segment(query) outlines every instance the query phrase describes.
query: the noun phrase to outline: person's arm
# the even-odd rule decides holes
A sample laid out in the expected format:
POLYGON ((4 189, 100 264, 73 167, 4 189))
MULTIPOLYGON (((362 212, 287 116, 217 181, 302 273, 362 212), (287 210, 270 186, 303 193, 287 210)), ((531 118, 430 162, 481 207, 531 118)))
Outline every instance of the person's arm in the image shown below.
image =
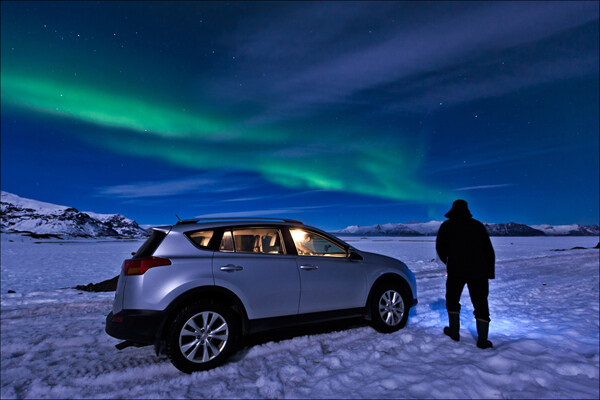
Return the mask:
POLYGON ((488 274, 488 279, 495 279, 495 253, 488 233, 483 224, 482 225, 482 231, 484 247, 484 253, 486 261, 486 266, 488 274))
POLYGON ((439 259, 445 264, 447 263, 448 251, 448 241, 447 224, 443 223, 442 224, 439 229, 436 239, 436 249, 439 259))

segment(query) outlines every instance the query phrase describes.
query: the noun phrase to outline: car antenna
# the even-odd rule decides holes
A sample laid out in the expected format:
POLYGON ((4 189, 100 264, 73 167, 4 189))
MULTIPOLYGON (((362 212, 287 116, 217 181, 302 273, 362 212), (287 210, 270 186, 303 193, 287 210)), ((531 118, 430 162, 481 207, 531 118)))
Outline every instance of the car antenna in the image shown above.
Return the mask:
POLYGON ((182 221, 181 220, 180 217, 176 214, 175 213, 177 220, 178 218, 178 222, 182 221))

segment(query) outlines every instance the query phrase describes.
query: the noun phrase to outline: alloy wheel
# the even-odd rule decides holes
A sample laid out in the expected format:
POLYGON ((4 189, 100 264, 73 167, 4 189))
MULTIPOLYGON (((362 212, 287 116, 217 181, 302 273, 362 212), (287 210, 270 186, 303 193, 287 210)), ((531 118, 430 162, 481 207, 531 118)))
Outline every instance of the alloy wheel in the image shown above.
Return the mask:
POLYGON ((226 345, 229 338, 229 328, 227 323, 223 316, 216 312, 212 311, 205 311, 194 315, 183 325, 179 337, 179 347, 182 354, 190 361, 196 363, 203 363, 211 361, 221 353, 226 345))
POLYGON ((379 310, 380 316, 382 321, 389 326, 395 326, 400 323, 404 314, 404 305, 401 294, 395 290, 388 290, 381 295, 379 302, 379 310))

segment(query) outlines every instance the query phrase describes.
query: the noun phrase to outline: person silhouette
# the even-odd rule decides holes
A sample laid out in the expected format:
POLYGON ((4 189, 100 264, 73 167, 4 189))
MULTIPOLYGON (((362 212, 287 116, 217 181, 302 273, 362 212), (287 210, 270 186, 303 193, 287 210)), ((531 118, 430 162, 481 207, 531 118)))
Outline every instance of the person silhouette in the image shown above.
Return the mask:
POLYGON ((485 226, 479 221, 473 218, 465 200, 459 199, 454 201, 452 207, 445 215, 448 219, 441 224, 436 239, 436 250, 439 257, 446 266, 447 271, 446 290, 446 306, 448 314, 449 326, 444 328, 444 333, 455 341, 460 341, 460 298, 465 285, 467 285, 474 311, 478 336, 477 347, 484 349, 494 347, 488 339, 490 318, 488 302, 489 288, 489 279, 495 279, 495 253, 485 226))

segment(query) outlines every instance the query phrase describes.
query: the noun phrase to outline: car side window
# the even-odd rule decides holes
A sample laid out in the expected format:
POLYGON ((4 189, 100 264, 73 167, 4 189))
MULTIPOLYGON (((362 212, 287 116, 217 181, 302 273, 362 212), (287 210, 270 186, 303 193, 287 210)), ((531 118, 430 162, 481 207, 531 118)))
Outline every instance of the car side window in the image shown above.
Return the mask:
POLYGON ((198 231, 190 233, 188 236, 196 245, 200 247, 207 248, 214 233, 214 231, 212 230, 207 230, 203 231, 198 231))
MULTIPOLYGON (((251 253, 274 254, 285 254, 285 250, 283 244, 282 237, 279 229, 267 227, 263 228, 233 228, 233 239, 232 243, 234 247, 234 251, 240 253, 251 253)), ((222 242, 222 247, 226 238, 225 233, 222 242)))
POLYGON ((234 252, 233 238, 230 230, 226 230, 223 234, 219 248, 219 251, 226 252, 234 252))
POLYGON ((327 239, 322 236, 312 232, 301 229, 289 229, 297 250, 299 256, 316 256, 339 257, 346 257, 347 255, 345 249, 327 239))

